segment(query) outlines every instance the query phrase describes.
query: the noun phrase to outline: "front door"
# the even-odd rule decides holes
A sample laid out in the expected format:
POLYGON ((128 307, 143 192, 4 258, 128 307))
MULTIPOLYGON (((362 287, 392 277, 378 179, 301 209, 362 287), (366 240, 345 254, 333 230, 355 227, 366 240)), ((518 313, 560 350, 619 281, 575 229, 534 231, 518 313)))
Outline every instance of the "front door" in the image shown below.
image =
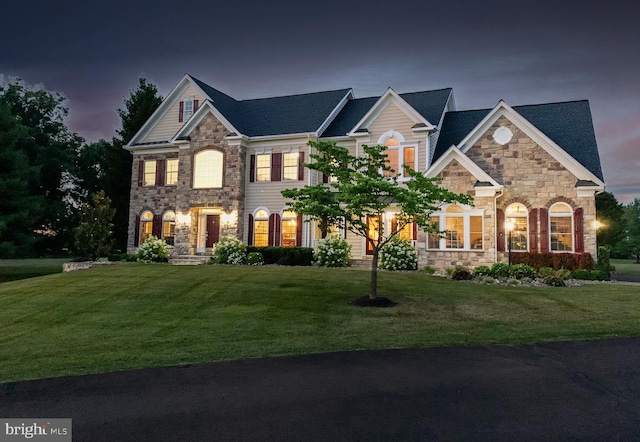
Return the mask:
POLYGON ((220 215, 206 215, 206 235, 205 246, 207 249, 212 248, 215 243, 219 242, 220 226, 220 215))
POLYGON ((373 248, 370 240, 371 238, 374 242, 378 242, 379 238, 379 230, 381 222, 381 216, 369 217, 368 215, 367 220, 367 227, 368 225, 366 244, 366 255, 373 255, 373 248))

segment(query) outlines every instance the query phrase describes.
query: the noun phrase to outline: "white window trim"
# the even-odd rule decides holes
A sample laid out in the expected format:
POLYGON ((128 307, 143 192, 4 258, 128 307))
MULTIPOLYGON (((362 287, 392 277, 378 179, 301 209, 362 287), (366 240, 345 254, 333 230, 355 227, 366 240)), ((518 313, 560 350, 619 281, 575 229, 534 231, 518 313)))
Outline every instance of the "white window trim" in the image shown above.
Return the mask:
POLYGON ((548 212, 548 232, 549 250, 553 253, 573 253, 575 249, 575 232, 574 211, 572 207, 568 204, 563 202, 556 202, 549 207, 548 212), (572 246, 570 250, 552 250, 552 239, 551 222, 552 218, 570 218, 571 236, 571 244, 572 246), (557 205, 561 205, 566 206, 569 210, 569 214, 565 213, 560 213, 552 214, 552 208, 557 205))
POLYGON ((463 248, 446 248, 446 236, 439 238, 438 244, 439 248, 430 248, 428 234, 426 241, 427 250, 440 251, 460 251, 485 252, 485 244, 484 237, 485 233, 484 210, 460 204, 448 204, 441 207, 441 210, 437 212, 433 212, 430 216, 432 218, 438 217, 438 230, 442 232, 446 230, 446 218, 463 218, 464 233, 465 243, 463 248), (471 248, 470 233, 470 218, 473 216, 478 216, 482 218, 482 241, 483 247, 479 249, 475 249, 471 248), (463 213, 447 213, 446 211, 450 205, 457 205, 463 208, 463 213))
POLYGON ((387 147, 387 150, 392 149, 398 149, 398 167, 396 171, 398 181, 406 181, 410 180, 410 177, 404 177, 404 148, 414 148, 414 169, 418 171, 419 151, 417 141, 406 141, 404 137, 401 133, 394 130, 389 130, 379 137, 377 144, 382 146, 385 142, 391 138, 395 139, 399 142, 399 146, 391 146, 387 147))
POLYGON ((157 160, 153 159, 155 160, 144 160, 143 173, 143 186, 146 187, 151 187, 156 185, 156 178, 158 163, 157 165, 157 160), (147 178, 147 165, 150 165, 152 162, 154 165, 154 170, 151 182, 151 184, 147 184, 146 180, 147 178))
POLYGON ((194 104, 195 96, 191 95, 184 98, 183 103, 183 121, 187 121, 194 113, 194 104), (188 108, 189 105, 189 110, 188 108))
POLYGON ((192 189, 220 189, 224 187, 225 177, 224 178, 225 170, 225 154, 222 150, 207 148, 209 149, 204 149, 197 152, 193 155, 192 174, 192 189), (222 168, 221 166, 220 186, 206 186, 200 184, 196 185, 196 168, 198 164, 197 160, 198 156, 208 152, 212 152, 219 153, 221 156, 222 168))
MULTIPOLYGON (((298 167, 300 155, 300 150, 295 150, 290 149, 282 151, 282 162, 281 181, 298 181, 298 167), (295 178, 285 178, 285 154, 296 154, 295 174, 295 178)), ((294 166, 289 166, 292 167, 294 166)))
POLYGON ((268 151, 270 152, 256 152, 255 155, 255 159, 254 182, 270 182, 271 180, 271 169, 273 160, 272 156, 272 152, 268 151), (263 155, 269 157, 269 164, 268 168, 269 172, 268 175, 268 179, 264 180, 259 180, 258 177, 258 157, 263 155))
POLYGON ((165 186, 177 186, 178 181, 179 163, 179 159, 177 158, 169 158, 166 160, 165 175, 165 186), (168 178, 169 176, 170 171, 169 170, 169 166, 168 166, 170 161, 175 161, 178 165, 178 170, 176 170, 176 182, 173 184, 168 184, 169 182, 168 178))

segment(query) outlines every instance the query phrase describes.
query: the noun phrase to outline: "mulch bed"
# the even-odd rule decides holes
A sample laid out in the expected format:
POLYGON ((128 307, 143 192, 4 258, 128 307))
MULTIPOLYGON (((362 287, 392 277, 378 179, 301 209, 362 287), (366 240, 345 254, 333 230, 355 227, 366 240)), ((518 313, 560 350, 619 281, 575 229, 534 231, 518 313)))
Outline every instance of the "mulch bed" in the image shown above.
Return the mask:
POLYGON ((398 304, 385 297, 377 297, 374 299, 370 299, 369 296, 363 296, 351 302, 350 304, 355 306, 362 307, 372 307, 383 308, 392 307, 398 304))

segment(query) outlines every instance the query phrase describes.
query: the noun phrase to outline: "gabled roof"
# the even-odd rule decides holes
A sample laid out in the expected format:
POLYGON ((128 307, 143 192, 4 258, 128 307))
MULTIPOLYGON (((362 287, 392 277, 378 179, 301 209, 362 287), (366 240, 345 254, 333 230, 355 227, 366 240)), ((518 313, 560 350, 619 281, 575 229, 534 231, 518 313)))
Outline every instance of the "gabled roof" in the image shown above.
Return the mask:
MULTIPOLYGON (((432 124, 438 124, 446 107, 447 103, 452 92, 451 88, 437 90, 398 94, 401 98, 426 120, 432 124)), ((352 130, 372 109, 378 102, 382 96, 350 100, 325 131, 323 132, 322 137, 333 137, 344 136, 352 130)))
MULTIPOLYGON (((596 177, 604 182, 593 126, 588 100, 519 106, 512 108, 537 129, 545 135, 596 177)), ((445 116, 433 158, 434 162, 448 150, 451 145, 459 145, 483 120, 493 109, 448 112, 445 116)))
POLYGON ((250 137, 315 132, 320 128, 328 117, 351 90, 346 89, 277 97, 245 100, 238 101, 195 78, 191 77, 208 96, 214 106, 242 134, 250 137))

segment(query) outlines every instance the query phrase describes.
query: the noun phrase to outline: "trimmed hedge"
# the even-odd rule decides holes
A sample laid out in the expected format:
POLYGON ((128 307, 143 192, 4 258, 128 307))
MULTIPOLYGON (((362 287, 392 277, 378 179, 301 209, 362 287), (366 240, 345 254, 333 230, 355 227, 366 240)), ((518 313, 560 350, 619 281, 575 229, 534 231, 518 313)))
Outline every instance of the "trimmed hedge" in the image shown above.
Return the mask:
POLYGON ((576 269, 586 269, 590 270, 594 268, 594 262, 591 254, 587 253, 574 254, 570 253, 554 253, 550 252, 542 253, 516 252, 512 252, 512 264, 525 264, 533 267, 538 270, 543 267, 549 267, 555 270, 566 269, 572 271, 576 269))
POLYGON ((295 266, 311 266, 313 261, 313 249, 305 247, 263 247, 247 246, 247 253, 252 253, 257 252, 263 255, 264 264, 273 264, 295 266))

